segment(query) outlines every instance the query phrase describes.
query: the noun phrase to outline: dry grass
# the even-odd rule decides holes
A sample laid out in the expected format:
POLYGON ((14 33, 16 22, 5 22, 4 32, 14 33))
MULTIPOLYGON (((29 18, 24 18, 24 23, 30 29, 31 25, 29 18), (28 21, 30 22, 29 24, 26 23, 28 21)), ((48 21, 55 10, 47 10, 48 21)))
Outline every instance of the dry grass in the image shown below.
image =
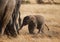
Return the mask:
POLYGON ((45 27, 44 32, 44 33, 32 35, 28 33, 28 29, 27 26, 24 26, 22 30, 20 31, 20 35, 17 36, 19 37, 13 38, 12 37, 8 38, 9 37, 5 36, 2 38, 0 38, 0 42, 60 42, 60 5, 47 5, 49 4, 45 5, 41 5, 35 4, 36 5, 32 4, 34 5, 30 4, 32 5, 28 4, 27 5, 25 4, 23 5, 21 5, 21 18, 23 19, 24 16, 29 15, 35 15, 33 14, 37 15, 41 15, 45 17, 46 21, 46 23, 49 27, 50 31, 49 32, 45 26, 44 29, 45 27))

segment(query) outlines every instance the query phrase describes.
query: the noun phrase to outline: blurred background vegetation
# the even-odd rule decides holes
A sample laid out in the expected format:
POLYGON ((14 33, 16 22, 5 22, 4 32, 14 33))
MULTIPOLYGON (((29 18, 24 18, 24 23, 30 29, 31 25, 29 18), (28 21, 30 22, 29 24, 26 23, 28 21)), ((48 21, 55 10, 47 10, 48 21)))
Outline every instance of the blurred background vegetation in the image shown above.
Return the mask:
POLYGON ((22 4, 60 4, 60 0, 22 0, 22 4))

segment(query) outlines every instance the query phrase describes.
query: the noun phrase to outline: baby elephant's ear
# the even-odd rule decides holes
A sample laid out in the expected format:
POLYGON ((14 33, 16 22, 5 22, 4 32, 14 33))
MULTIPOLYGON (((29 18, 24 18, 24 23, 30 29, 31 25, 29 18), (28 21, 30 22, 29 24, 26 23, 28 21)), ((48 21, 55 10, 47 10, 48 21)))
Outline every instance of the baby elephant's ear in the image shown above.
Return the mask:
POLYGON ((28 20, 29 18, 29 16, 27 16, 23 19, 28 20))
POLYGON ((27 16, 27 20, 29 20, 29 18, 31 17, 27 16))
POLYGON ((30 17, 28 16, 26 16, 26 21, 29 22, 30 21, 30 17))

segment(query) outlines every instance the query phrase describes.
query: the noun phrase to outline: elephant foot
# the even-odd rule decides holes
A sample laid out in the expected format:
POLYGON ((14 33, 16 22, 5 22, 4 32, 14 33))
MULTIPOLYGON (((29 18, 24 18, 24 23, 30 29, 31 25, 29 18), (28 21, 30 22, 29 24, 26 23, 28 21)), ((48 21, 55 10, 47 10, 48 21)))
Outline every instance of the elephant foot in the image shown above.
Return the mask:
POLYGON ((28 32, 31 34, 36 34, 33 32, 28 32))

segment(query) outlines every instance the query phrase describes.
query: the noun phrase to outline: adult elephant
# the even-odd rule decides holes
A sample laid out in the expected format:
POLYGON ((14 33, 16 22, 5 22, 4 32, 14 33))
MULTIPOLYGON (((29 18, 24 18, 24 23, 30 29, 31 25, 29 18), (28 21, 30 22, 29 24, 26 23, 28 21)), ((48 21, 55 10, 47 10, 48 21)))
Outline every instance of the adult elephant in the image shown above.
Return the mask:
POLYGON ((12 16, 12 14, 14 10, 16 2, 15 0, 0 0, 0 26, 2 30, 1 31, 1 35, 3 35, 7 25, 9 22, 12 16))

